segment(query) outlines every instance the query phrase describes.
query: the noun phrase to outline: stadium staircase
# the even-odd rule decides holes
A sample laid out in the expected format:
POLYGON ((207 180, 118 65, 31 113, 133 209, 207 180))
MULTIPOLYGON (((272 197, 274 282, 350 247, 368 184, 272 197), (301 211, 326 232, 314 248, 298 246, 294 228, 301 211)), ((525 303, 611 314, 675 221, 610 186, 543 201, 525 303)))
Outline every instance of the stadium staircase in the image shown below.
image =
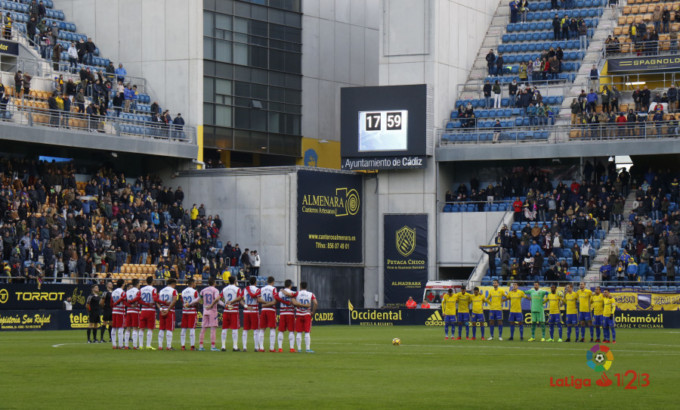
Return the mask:
POLYGON ((625 236, 625 226, 633 209, 633 203, 635 199, 635 193, 632 189, 625 201, 624 207, 623 220, 620 228, 611 225, 607 235, 602 242, 601 246, 597 251, 596 256, 591 261, 591 265, 584 279, 586 282, 587 286, 591 287, 599 284, 601 280, 600 269, 607 261, 610 242, 615 241, 616 245, 620 247, 625 236))
POLYGON ((588 28, 588 35, 591 46, 585 51, 579 50, 579 39, 560 41, 553 41, 552 18, 556 12, 550 10, 551 0, 529 1, 529 11, 526 23, 509 23, 510 13, 507 2, 500 2, 472 68, 467 82, 460 90, 450 118, 445 125, 442 141, 451 143, 462 142, 491 142, 493 138, 493 126, 496 119, 500 120, 503 130, 499 140, 544 141, 550 139, 550 133, 546 128, 533 130, 524 129, 513 133, 512 128, 529 126, 529 118, 518 108, 511 108, 507 97, 502 99, 502 109, 483 109, 484 101, 481 91, 483 82, 488 79, 492 84, 498 79, 503 89, 503 95, 507 96, 507 85, 514 79, 518 79, 520 62, 537 58, 543 51, 553 47, 561 46, 564 50, 563 71, 556 82, 551 85, 541 82, 536 83, 546 105, 552 107, 556 114, 563 113, 564 118, 568 117, 569 108, 565 91, 573 88, 565 85, 572 84, 576 80, 579 88, 582 74, 588 74, 593 63, 600 60, 600 50, 607 35, 611 33, 614 23, 613 12, 607 5, 609 0, 575 0, 575 9, 557 11, 560 17, 566 12, 570 17, 583 18, 588 28), (490 48, 503 54, 506 71, 503 76, 489 76, 485 58, 490 48), (456 110, 460 105, 466 105, 468 101, 472 103, 477 119, 477 127, 463 132, 456 110), (600 21, 608 23, 601 28, 600 21))

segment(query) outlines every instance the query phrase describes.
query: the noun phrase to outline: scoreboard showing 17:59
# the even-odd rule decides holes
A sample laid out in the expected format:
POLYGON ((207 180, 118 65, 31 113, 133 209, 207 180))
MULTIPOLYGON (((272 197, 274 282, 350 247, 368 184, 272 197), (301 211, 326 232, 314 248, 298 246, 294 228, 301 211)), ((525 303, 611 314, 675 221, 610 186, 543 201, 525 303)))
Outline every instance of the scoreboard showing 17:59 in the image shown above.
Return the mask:
POLYGON ((391 110, 387 111, 359 111, 359 151, 404 151, 408 149, 408 110, 391 110))

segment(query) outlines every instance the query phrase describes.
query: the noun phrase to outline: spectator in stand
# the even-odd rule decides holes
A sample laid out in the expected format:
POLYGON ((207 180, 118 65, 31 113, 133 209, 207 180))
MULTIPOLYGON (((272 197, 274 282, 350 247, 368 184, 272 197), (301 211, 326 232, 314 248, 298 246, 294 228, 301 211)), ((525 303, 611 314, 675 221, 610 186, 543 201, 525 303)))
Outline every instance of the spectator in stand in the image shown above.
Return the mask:
POLYGON ((184 138, 183 127, 185 123, 183 118, 179 112, 173 121, 174 129, 174 138, 178 138, 179 139, 184 138))
POLYGON ((23 88, 23 95, 27 97, 28 98, 31 88, 31 84, 32 76, 27 73, 26 72, 23 76, 23 82, 22 80, 23 88))
POLYGON ((52 45, 56 45, 58 44, 59 36, 59 28, 56 21, 53 21, 52 24, 50 32, 51 36, 51 43, 52 45))
POLYGON ((78 63, 83 64, 85 64, 85 56, 87 53, 87 48, 86 44, 82 38, 81 38, 77 44, 76 49, 77 47, 78 57, 78 63))
POLYGON ((96 50, 96 47, 91 38, 88 37, 87 41, 85 44, 85 49, 86 53, 84 58, 85 64, 91 65, 93 64, 94 54, 96 50))
POLYGON ((517 0, 513 0, 509 3, 510 13, 510 23, 516 23, 518 19, 519 8, 519 4, 517 0))
POLYGON ((641 111, 648 112, 649 110, 650 103, 651 97, 651 92, 648 88, 646 84, 643 90, 642 90, 640 98, 641 106, 641 111))
POLYGON ((483 88, 483 93, 485 101, 485 109, 487 109, 491 108, 492 104, 491 100, 492 90, 492 86, 489 81, 490 80, 485 80, 485 82, 483 88))
POLYGON ((499 80, 496 80, 492 88, 493 93, 494 97, 494 108, 498 109, 501 108, 502 96, 502 91, 501 86, 499 82, 499 80))
POLYGON ((132 90, 132 99, 130 108, 132 112, 137 110, 138 93, 136 85, 133 85, 132 90))
POLYGON ((81 87, 77 92, 74 99, 77 110, 77 112, 81 114, 85 112, 85 100, 84 91, 81 87))
POLYGON ((109 63, 105 69, 106 77, 109 81, 113 81, 115 78, 115 66, 114 66, 112 61, 109 60, 109 63))
POLYGON ((127 74, 127 72, 122 63, 119 63, 119 67, 115 70, 115 73, 117 77, 117 81, 124 83, 125 81, 125 77, 127 74))
POLYGON ((556 12, 552 21, 553 33, 553 40, 558 41, 561 39, 561 20, 559 17, 557 13, 556 12))
POLYGON ((130 109, 133 98, 133 92, 132 88, 130 84, 129 84, 125 87, 124 92, 124 111, 126 112, 130 112, 130 109))
POLYGON ((4 29, 4 38, 7 40, 11 40, 12 36, 12 30, 13 20, 9 11, 5 15, 3 23, 4 29))
POLYGON ((523 24, 527 22, 527 16, 529 9, 528 0, 520 0, 519 3, 519 12, 520 20, 523 24))
POLYGON ((26 25, 27 29, 26 27, 27 36, 31 45, 35 45, 37 43, 36 40, 37 18, 33 16, 31 16, 28 23, 26 25))
POLYGON ((578 102, 576 98, 573 98, 570 106, 571 110, 571 124, 573 125, 581 123, 579 119, 582 114, 581 108, 581 104, 578 102))
POLYGON ((71 42, 69 47, 67 51, 68 55, 69 63, 69 71, 73 74, 75 74, 77 69, 78 57, 78 53, 75 42, 71 42))
POLYGON ((578 22, 578 32, 579 36, 580 48, 581 52, 586 50, 588 46, 587 33, 587 27, 585 22, 581 17, 578 22))
POLYGON ((42 0, 39 2, 38 9, 38 19, 41 20, 46 16, 46 8, 42 0))
POLYGON ((494 70, 496 58, 496 56, 494 53, 493 49, 490 49, 485 58, 487 63, 488 71, 488 75, 490 76, 494 75, 494 70))
POLYGON ((496 63, 496 75, 499 76, 503 76, 504 74, 504 60, 501 53, 499 52, 496 58, 495 65, 496 63))
POLYGON ((586 109, 588 113, 594 113, 596 110, 598 97, 596 92, 592 88, 587 96, 587 105, 586 109))
POLYGON ((15 73, 14 77, 15 87, 15 97, 20 98, 21 98, 21 94, 23 87, 23 74, 21 70, 19 70, 15 73))
POLYGON ((677 110, 678 95, 678 91, 673 82, 667 92, 668 100, 668 110, 669 112, 673 112, 677 110))
POLYGON ((61 54, 63 50, 63 48, 61 44, 56 42, 52 52, 53 71, 60 71, 60 66, 61 54))
POLYGON ((513 108, 516 106, 516 97, 518 89, 517 79, 513 79, 513 81, 508 85, 509 99, 509 106, 513 108))

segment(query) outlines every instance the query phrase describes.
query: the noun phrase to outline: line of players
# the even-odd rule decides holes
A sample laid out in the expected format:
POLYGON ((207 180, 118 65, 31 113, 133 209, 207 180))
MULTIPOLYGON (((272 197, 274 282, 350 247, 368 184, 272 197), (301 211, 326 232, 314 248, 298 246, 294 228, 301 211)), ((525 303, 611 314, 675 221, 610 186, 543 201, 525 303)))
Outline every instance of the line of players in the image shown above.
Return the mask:
POLYGON ((203 316, 198 351, 204 351, 203 343, 206 329, 210 329, 211 351, 221 351, 215 347, 218 322, 218 305, 224 307, 222 325, 222 351, 226 350, 225 344, 228 330, 232 330, 233 350, 238 351, 238 332, 240 328, 239 307, 243 307, 242 351, 247 351, 248 331, 253 330, 255 351, 264 352, 264 336, 266 328, 270 329, 270 352, 275 352, 276 318, 276 305, 279 304, 280 316, 278 330, 278 352, 283 352, 282 348, 284 332, 288 331, 290 352, 301 352, 301 341, 304 333, 306 353, 314 353, 311 349, 311 318, 318 306, 316 296, 307 290, 307 283, 301 281, 298 292, 292 291, 292 281, 286 279, 284 288, 279 291, 274 286, 274 277, 269 277, 266 287, 258 288, 254 277, 250 278, 249 285, 242 289, 236 286, 234 277, 229 277, 229 283, 221 292, 215 287, 215 279, 209 279, 209 286, 198 292, 194 279, 187 280, 187 288, 178 296, 175 279, 168 280, 167 285, 159 293, 153 285, 153 277, 147 277, 145 286, 140 288, 139 279, 134 279, 128 284, 119 279, 109 298, 112 311, 112 324, 111 341, 114 349, 130 349, 130 343, 133 350, 144 349, 144 334, 146 329, 146 350, 156 350, 151 346, 156 320, 156 308, 159 312, 158 350, 163 350, 164 341, 167 350, 173 350, 172 341, 175 324, 175 304, 182 303, 181 335, 181 349, 186 350, 186 337, 188 332, 190 341, 190 350, 195 350, 195 329, 199 305, 203 304, 203 316), (293 345, 297 340, 297 351, 293 345))
POLYGON ((445 326, 445 339, 449 338, 449 327, 451 331, 451 340, 462 340, 462 326, 465 325, 466 340, 476 340, 477 327, 481 327, 481 340, 484 340, 485 320, 483 307, 485 303, 489 305, 489 319, 490 337, 486 340, 493 340, 495 327, 498 326, 498 339, 502 341, 503 325, 502 303, 509 300, 510 304, 509 320, 510 324, 510 340, 514 339, 515 326, 519 326, 520 340, 523 340, 524 330, 524 317, 521 303, 523 299, 531 299, 531 326, 532 336, 528 341, 532 342, 536 340, 535 332, 537 326, 541 326, 542 334, 541 341, 545 341, 546 322, 544 312, 544 304, 548 304, 549 315, 550 337, 547 341, 554 342, 554 327, 559 327, 559 336, 556 342, 562 342, 562 328, 561 307, 566 306, 567 343, 571 341, 571 331, 575 331, 575 342, 584 342, 587 326, 590 330, 590 342, 600 342, 600 329, 603 333, 603 343, 616 343, 616 336, 614 315, 616 310, 616 301, 606 288, 602 293, 600 286, 596 287, 594 293, 585 287, 585 283, 580 281, 579 290, 574 292, 572 284, 568 284, 564 294, 557 292, 557 287, 553 284, 550 291, 539 290, 540 284, 535 281, 534 288, 525 292, 518 289, 517 283, 512 283, 510 291, 500 290, 498 280, 493 280, 493 289, 488 292, 488 297, 479 293, 479 288, 475 287, 472 295, 467 293, 464 285, 459 293, 455 293, 450 288, 441 300, 445 326), (469 325, 473 325, 473 338, 469 337, 469 325), (458 327, 458 338, 454 337, 456 323, 458 327), (594 339, 594 326, 597 332, 596 339, 594 339))

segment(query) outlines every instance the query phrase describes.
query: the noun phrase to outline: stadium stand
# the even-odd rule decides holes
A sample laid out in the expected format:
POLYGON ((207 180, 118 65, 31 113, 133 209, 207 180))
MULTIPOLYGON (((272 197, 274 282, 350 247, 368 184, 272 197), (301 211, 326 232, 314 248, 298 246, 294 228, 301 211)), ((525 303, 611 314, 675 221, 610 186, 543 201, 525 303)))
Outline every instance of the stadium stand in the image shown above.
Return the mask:
MULTIPOLYGON (((90 283, 99 278, 140 278, 152 275, 161 280, 175 278, 183 280, 191 275, 201 283, 211 277, 222 279, 227 271, 231 275, 247 275, 250 255, 231 243, 224 245, 218 238, 222 224, 218 216, 207 215, 203 205, 184 209, 182 205, 184 196, 181 188, 173 191, 156 176, 142 176, 136 179, 128 179, 122 174, 106 168, 97 169, 91 176, 76 173, 73 163, 47 163, 7 157, 0 159, 0 252, 2 263, 0 280, 13 283, 36 282, 90 283)), ((265 277, 257 277, 260 283, 265 281, 265 277)))
POLYGON ((574 81, 586 54, 588 39, 592 39, 608 1, 594 0, 573 1, 573 9, 551 11, 551 1, 529 2, 529 11, 516 22, 505 24, 498 37, 501 43, 484 55, 484 62, 476 65, 474 70, 488 69, 488 74, 481 78, 475 78, 474 72, 460 95, 442 136, 442 143, 548 140, 550 133, 545 126, 554 124, 564 100, 565 85, 574 81), (566 28, 555 33, 555 25, 566 28), (526 83, 533 87, 522 91, 526 83), (497 102, 492 97, 499 93, 497 102), (519 94, 528 94, 521 98, 519 94))
MULTIPOLYGON (((179 116, 173 118, 144 92, 136 92, 137 86, 145 90, 145 80, 129 76, 123 71, 118 72, 110 60, 102 57, 100 51, 86 34, 78 33, 76 24, 65 21, 66 17, 62 11, 54 9, 53 0, 47 0, 42 3, 32 0, 0 1, 0 9, 5 17, 8 12, 12 20, 10 38, 35 51, 36 61, 41 60, 43 64, 34 64, 30 61, 21 61, 16 70, 31 71, 32 85, 39 92, 28 95, 32 101, 26 101, 23 94, 13 93, 5 86, 6 97, 14 97, 4 105, 0 118, 27 125, 46 125, 101 132, 118 135, 145 136, 195 143, 195 130, 184 127, 184 120, 179 116), (71 114, 64 116, 62 108, 49 107, 49 94, 56 91, 59 96, 68 96, 73 100, 72 109, 64 109, 71 114), (77 110, 76 91, 79 87, 83 88, 84 104, 77 110), (67 80, 72 80, 75 88, 72 92, 66 89, 67 80), (75 57, 70 62, 69 49, 73 45, 75 57), (55 75, 55 85, 46 86, 55 75), (126 79, 126 85, 116 83, 121 79, 126 79), (86 116, 85 106, 93 106, 86 116), (16 116, 20 110, 23 114, 16 116)), ((19 89, 26 85, 21 82, 19 89)))

